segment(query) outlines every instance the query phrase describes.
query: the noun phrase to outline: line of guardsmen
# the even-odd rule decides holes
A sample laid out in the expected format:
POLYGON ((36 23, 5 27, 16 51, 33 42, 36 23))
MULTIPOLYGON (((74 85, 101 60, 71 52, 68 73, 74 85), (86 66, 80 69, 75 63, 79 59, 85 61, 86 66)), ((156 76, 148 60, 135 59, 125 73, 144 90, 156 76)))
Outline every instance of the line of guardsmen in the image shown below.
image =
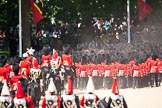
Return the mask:
POLYGON ((111 88, 111 86, 113 79, 114 76, 118 78, 119 80, 119 87, 122 88, 131 88, 129 87, 138 88, 145 87, 152 86, 150 87, 156 86, 157 88, 160 84, 162 79, 162 60, 161 60, 156 57, 149 57, 145 62, 138 64, 133 60, 128 63, 129 64, 124 64, 117 62, 109 64, 103 62, 99 64, 91 63, 79 63, 81 62, 75 63, 76 71, 77 76, 79 81, 75 81, 75 82, 79 82, 75 85, 77 88, 84 89, 87 83, 88 77, 89 75, 92 76, 94 81, 95 85, 99 85, 97 87, 97 89, 104 88, 111 88))

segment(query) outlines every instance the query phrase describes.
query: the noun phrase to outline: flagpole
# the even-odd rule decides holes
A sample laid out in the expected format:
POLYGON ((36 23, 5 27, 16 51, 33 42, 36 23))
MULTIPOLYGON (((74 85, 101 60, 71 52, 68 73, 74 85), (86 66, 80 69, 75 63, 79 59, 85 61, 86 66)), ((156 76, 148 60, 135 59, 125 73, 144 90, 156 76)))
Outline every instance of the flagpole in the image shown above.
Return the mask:
POLYGON ((21 13, 21 0, 19 0, 19 56, 22 57, 22 26, 21 13))
POLYGON ((130 0, 127 0, 127 22, 128 28, 127 26, 128 36, 128 43, 131 43, 130 32, 130 0))

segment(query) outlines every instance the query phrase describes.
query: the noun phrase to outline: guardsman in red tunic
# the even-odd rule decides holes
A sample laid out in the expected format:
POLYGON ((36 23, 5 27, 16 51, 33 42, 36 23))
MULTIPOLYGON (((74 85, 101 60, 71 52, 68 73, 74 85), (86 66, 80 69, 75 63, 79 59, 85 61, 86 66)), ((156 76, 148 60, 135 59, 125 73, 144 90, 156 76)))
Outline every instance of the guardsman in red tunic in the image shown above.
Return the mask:
POLYGON ((61 95, 61 108, 80 108, 79 99, 79 97, 74 94, 73 91, 73 85, 72 80, 70 76, 68 76, 67 85, 66 83, 65 90, 65 94, 61 95))
POLYGON ((134 60, 130 60, 130 61, 127 65, 127 87, 132 87, 133 83, 133 75, 132 77, 133 73, 133 66, 135 63, 135 61, 134 60))
MULTIPOLYGON (((92 77, 95 85, 99 85, 99 75, 98 64, 92 63, 90 63, 89 66, 90 66, 90 70, 92 73, 92 77)), ((96 86, 96 88, 99 88, 99 86, 96 86)))
POLYGON ((76 78, 77 77, 75 80, 75 84, 74 87, 77 88, 79 87, 79 83, 78 85, 80 78, 79 80, 80 76, 80 69, 79 68, 81 64, 80 62, 76 62, 75 65, 76 78))
POLYGON ((159 73, 158 68, 158 59, 157 61, 158 57, 157 55, 153 55, 152 58, 151 62, 150 60, 151 66, 150 74, 151 78, 151 84, 150 82, 151 87, 154 87, 154 82, 155 84, 155 86, 158 87, 159 86, 158 83, 158 77, 159 73))
POLYGON ((139 65, 134 65, 133 68, 133 87, 134 89, 139 87, 139 83, 140 75, 140 69, 139 65))
POLYGON ((87 89, 87 93, 86 93, 81 97, 80 104, 81 108, 97 108, 98 100, 99 102, 99 97, 95 94, 94 93, 95 88, 92 78, 92 76, 89 76, 89 79, 87 84, 87 88, 85 89, 87 89))
POLYGON ((2 56, 0 58, 0 82, 3 82, 4 79, 6 79, 7 70, 6 69, 4 66, 5 62, 5 58, 6 57, 2 56))
POLYGON ((61 100, 60 101, 60 96, 57 96, 57 92, 56 87, 53 81, 53 78, 50 78, 50 82, 48 86, 47 92, 45 96, 42 101, 41 107, 44 108, 60 108, 60 104, 61 100))
POLYGON ((75 69, 73 67, 73 59, 71 54, 70 53, 70 45, 69 44, 65 44, 63 47, 62 62, 62 64, 65 70, 65 80, 67 80, 67 77, 70 76, 71 76, 73 83, 74 81, 74 76, 76 76, 75 69))
POLYGON ((38 62, 38 59, 36 57, 32 56, 31 63, 30 68, 31 66, 30 71, 30 75, 31 75, 33 80, 36 80, 41 74, 40 66, 38 62))
POLYGON ((121 88, 125 88, 126 86, 126 76, 127 68, 125 64, 120 64, 118 68, 119 68, 118 74, 119 80, 119 85, 121 88))
POLYGON ((158 70, 160 75, 159 82, 159 87, 162 81, 162 60, 160 59, 158 59, 158 70))
POLYGON ((111 88, 112 83, 113 79, 112 81, 113 74, 111 70, 112 67, 110 66, 112 65, 106 64, 102 67, 104 67, 104 74, 103 83, 103 87, 107 89, 111 88))
POLYGON ((73 64, 72 55, 70 53, 70 45, 67 44, 63 46, 64 55, 63 53, 62 56, 62 61, 64 66, 66 66, 71 67, 73 64))
POLYGON ((79 65, 79 80, 80 78, 79 83, 79 88, 81 89, 85 89, 86 87, 86 86, 88 79, 88 69, 87 64, 81 63, 83 64, 79 65))
POLYGON ((19 74, 23 76, 23 77, 28 79, 30 74, 30 67, 31 63, 29 62, 28 58, 26 58, 28 56, 24 56, 25 58, 24 60, 20 61, 19 66, 19 74))
POLYGON ((50 47, 47 45, 45 45, 42 50, 43 52, 43 54, 41 58, 42 64, 41 62, 41 67, 50 67, 50 63, 51 57, 49 53, 50 53, 50 47))
POLYGON ((103 64, 105 63, 100 64, 102 63, 98 64, 97 63, 99 75, 98 81, 99 83, 98 82, 99 86, 97 87, 102 88, 103 88, 103 77, 104 73, 103 75, 104 71, 103 64))
POLYGON ((16 89, 16 85, 18 84, 16 84, 19 79, 23 77, 17 73, 19 73, 19 65, 17 64, 13 64, 12 66, 12 70, 14 71, 10 72, 9 79, 10 77, 10 83, 11 85, 10 90, 12 94, 13 98, 14 97, 16 89))

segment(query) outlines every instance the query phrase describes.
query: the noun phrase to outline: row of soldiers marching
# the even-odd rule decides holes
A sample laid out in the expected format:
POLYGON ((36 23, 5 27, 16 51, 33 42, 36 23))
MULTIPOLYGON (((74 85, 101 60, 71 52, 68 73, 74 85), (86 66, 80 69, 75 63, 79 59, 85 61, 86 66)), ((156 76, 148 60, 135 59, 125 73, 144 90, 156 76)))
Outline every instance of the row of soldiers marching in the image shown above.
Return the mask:
POLYGON ((157 55, 153 55, 153 56, 148 58, 144 63, 137 64, 134 60, 132 60, 127 64, 123 64, 119 62, 112 63, 110 64, 103 62, 99 64, 92 63, 88 63, 80 62, 75 63, 76 71, 76 73, 79 79, 79 84, 77 85, 76 86, 81 89, 84 89, 87 83, 88 77, 89 75, 92 76, 94 81, 95 85, 98 85, 97 89, 104 88, 111 88, 112 83, 113 79, 114 76, 118 78, 119 80, 119 87, 121 88, 125 88, 129 87, 138 88, 150 86, 152 87, 154 86, 158 87, 160 85, 162 78, 162 60, 158 59, 158 57, 157 55))

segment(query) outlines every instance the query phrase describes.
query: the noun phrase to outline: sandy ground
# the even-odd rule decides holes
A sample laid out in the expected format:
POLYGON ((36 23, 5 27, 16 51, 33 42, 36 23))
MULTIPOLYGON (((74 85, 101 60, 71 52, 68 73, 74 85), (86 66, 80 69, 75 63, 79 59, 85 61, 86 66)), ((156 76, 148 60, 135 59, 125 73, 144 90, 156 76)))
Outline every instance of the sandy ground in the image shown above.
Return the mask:
MULTIPOLYGON (((140 88, 134 89, 130 88, 126 89, 121 89, 119 90, 122 95, 124 96, 128 106, 128 108, 162 108, 162 86, 158 87, 156 87, 150 88, 152 87, 140 88)), ((102 99, 103 97, 108 96, 108 98, 111 94, 111 90, 110 89, 108 90, 100 89, 102 90, 96 90, 94 91, 99 97, 100 98, 102 99)), ((86 90, 81 90, 75 89, 74 92, 76 94, 80 97, 85 93, 86 93, 86 90)))

